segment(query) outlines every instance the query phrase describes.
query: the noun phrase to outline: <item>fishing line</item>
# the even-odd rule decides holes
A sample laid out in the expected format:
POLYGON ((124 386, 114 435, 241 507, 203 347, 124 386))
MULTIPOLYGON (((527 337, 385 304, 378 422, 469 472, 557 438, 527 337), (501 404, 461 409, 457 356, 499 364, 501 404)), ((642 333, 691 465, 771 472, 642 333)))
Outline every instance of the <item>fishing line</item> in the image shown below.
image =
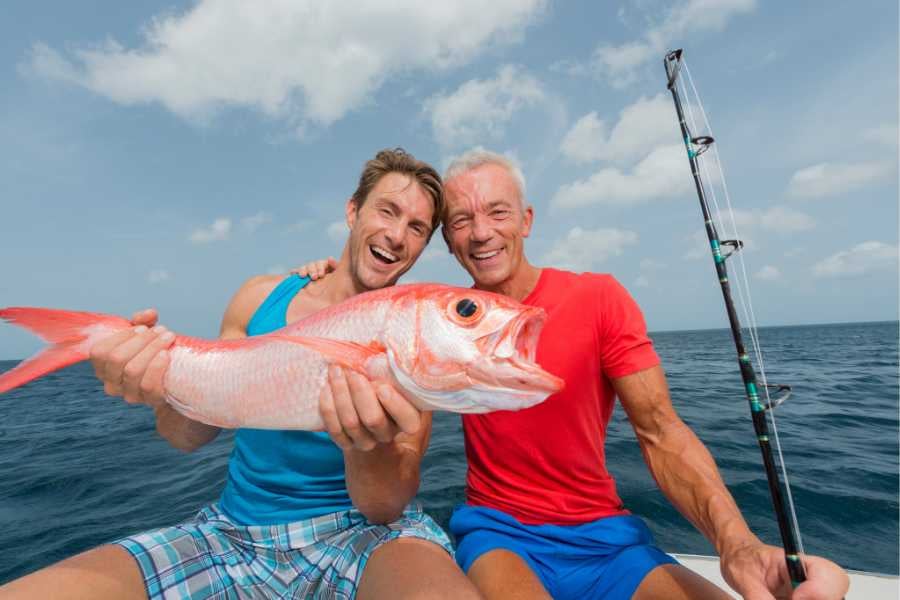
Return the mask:
MULTIPOLYGON (((736 222, 727 192, 727 188, 715 143, 711 147, 715 153, 716 162, 719 167, 720 180, 724 188, 732 227, 730 232, 723 217, 724 212, 720 207, 713 178, 710 174, 705 161, 698 155, 697 162, 708 184, 703 187, 709 190, 713 204, 716 210, 714 219, 717 230, 721 231, 729 238, 737 240, 742 239, 738 231, 736 222)), ((736 285, 741 307, 745 320, 750 325, 746 328, 749 334, 758 363, 762 358, 755 325, 755 317, 752 313, 752 304, 745 296, 745 289, 740 285, 736 285)), ((701 131, 693 114, 692 104, 689 100, 686 104, 686 111, 690 121, 692 131, 696 132, 701 131)), ((706 122, 706 130, 711 137, 712 132, 706 117, 698 93, 691 80, 693 91, 702 116, 706 122)), ((681 88, 685 97, 691 99, 683 81, 679 78, 678 84, 681 88)), ((743 256, 739 253, 738 258, 742 267, 744 280, 746 281, 746 269, 744 265, 743 256)), ((683 58, 682 63, 685 71, 689 74, 686 62, 683 58)), ((762 380, 766 383, 765 375, 761 368, 762 380)), ((747 296, 749 296, 749 284, 747 284, 747 296)), ((767 387, 766 398, 770 401, 767 387)))
MULTIPOLYGON (((741 276, 731 282, 726 262, 729 257, 743 248, 743 243, 737 235, 737 225, 724 177, 720 157, 714 153, 735 239, 721 239, 717 226, 724 232, 727 227, 711 173, 705 162, 697 160, 716 142, 711 135, 694 135, 689 127, 699 131, 691 99, 686 116, 682 98, 688 96, 685 82, 678 81, 683 62, 681 49, 666 53, 664 60, 668 88, 672 95, 703 217, 705 228, 723 297, 753 424, 763 461, 768 486, 785 553, 785 562, 792 583, 795 587, 806 580, 805 569, 799 555, 796 516, 779 440, 770 415, 765 415, 774 407, 765 377, 755 315, 749 297, 750 287, 745 260, 741 257, 741 276), (742 332, 744 328, 738 315, 743 310, 752 344, 751 354, 745 347, 742 332), (755 354, 762 378, 758 379, 750 355, 755 354), (777 460, 770 441, 770 431, 776 436, 777 460), (732 294, 732 287, 737 287, 740 310, 732 294), (707 199, 706 186, 713 200, 714 212, 707 199), (761 394, 759 388, 761 381, 764 389, 761 394)), ((708 130, 710 126, 692 78, 688 75, 699 112, 708 130)), ((776 403, 783 402, 790 393, 790 386, 776 386, 784 393, 776 399, 776 403)))
MULTIPOLYGON (((741 271, 741 277, 736 286, 740 305, 748 324, 747 328, 759 370, 767 405, 771 407, 766 411, 771 426, 789 509, 799 551, 804 554, 804 549, 788 474, 777 427, 775 412, 776 407, 772 405, 761 345, 759 340, 758 325, 752 303, 751 288, 743 253, 738 251, 738 261, 741 271)), ((736 240, 743 239, 739 233, 717 144, 712 144, 713 153, 710 158, 715 162, 727 209, 727 213, 721 210, 718 201, 714 181, 701 155, 697 161, 707 182, 719 224, 729 237, 736 240), (732 229, 729 234, 722 215, 727 214, 731 223, 732 229)), ((712 128, 693 80, 687 63, 682 57, 681 61, 689 83, 707 134, 715 139, 712 128)), ((693 131, 699 131, 693 112, 692 102, 687 101, 687 111, 693 131)), ((679 81, 686 98, 691 98, 684 86, 684 81, 679 81)))

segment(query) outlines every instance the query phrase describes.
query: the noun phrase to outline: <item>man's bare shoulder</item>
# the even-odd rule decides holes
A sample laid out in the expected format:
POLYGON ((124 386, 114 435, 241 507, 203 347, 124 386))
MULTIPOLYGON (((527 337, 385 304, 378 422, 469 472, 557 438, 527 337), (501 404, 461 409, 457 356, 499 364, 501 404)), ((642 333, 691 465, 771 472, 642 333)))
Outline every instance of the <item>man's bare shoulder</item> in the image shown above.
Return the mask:
POLYGON ((265 300, 268 296, 287 275, 283 274, 265 274, 251 277, 245 281, 233 296, 225 312, 222 323, 221 330, 222 336, 235 337, 239 331, 245 334, 247 326, 253 314, 265 300))

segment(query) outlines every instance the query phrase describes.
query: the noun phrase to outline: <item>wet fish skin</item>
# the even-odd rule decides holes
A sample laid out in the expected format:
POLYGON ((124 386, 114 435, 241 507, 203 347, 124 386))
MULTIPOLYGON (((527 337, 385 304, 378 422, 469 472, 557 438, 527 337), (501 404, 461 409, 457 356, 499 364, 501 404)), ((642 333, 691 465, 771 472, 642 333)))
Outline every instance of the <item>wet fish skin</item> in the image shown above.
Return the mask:
MULTIPOLYGON (((376 382, 390 382, 422 410, 444 410, 465 413, 524 409, 562 389, 563 381, 535 365, 536 345, 546 316, 542 309, 524 306, 507 297, 480 291, 433 284, 417 284, 387 288, 360 294, 271 333, 238 340, 208 340, 178 335, 170 350, 170 365, 163 382, 168 402, 177 410, 192 419, 220 427, 321 430, 323 425, 318 410, 318 396, 326 382, 327 366, 334 364, 363 373, 376 382)), ((88 357, 92 345, 118 331, 132 327, 127 320, 111 315, 37 308, 0 308, 0 318, 40 335, 53 345, 0 376, 0 393, 88 357)))

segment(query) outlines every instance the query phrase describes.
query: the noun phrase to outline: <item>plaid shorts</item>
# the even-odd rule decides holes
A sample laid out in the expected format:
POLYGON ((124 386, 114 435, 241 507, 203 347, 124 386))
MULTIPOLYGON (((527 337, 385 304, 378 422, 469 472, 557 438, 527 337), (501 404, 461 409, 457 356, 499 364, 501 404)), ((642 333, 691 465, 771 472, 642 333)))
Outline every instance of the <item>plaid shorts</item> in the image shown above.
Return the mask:
POLYGON ((372 525, 356 510, 341 511, 298 522, 267 526, 244 526, 233 523, 214 504, 201 510, 195 518, 179 525, 136 535, 114 542, 127 550, 135 557, 142 572, 149 599, 199 598, 216 600, 254 598, 306 598, 343 600, 353 598, 367 560, 376 548, 393 539, 404 537, 420 538, 439 545, 452 555, 452 547, 447 535, 417 504, 409 504, 400 519, 386 525, 372 525))

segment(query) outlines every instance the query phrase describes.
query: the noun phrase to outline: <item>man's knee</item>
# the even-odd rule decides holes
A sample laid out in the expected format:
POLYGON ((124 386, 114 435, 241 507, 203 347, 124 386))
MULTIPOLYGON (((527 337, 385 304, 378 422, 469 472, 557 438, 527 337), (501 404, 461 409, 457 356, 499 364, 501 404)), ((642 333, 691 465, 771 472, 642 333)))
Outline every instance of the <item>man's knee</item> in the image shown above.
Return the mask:
POLYGON ((409 600, 450 600, 455 599, 476 600, 481 598, 473 584, 469 581, 446 550, 436 543, 416 538, 399 538, 386 543, 374 551, 364 570, 357 596, 361 600, 387 598, 409 600))
POLYGON ((675 600, 679 599, 730 600, 732 597, 714 584, 693 571, 679 564, 663 564, 656 567, 649 572, 638 587, 633 598, 639 600, 665 597, 675 600))
POLYGON ((115 598, 125 600, 143 600, 147 598, 142 574, 135 560, 124 548, 114 545, 105 545, 87 551, 15 580, 0 588, 0 600, 43 598, 56 598, 67 600, 115 598))

